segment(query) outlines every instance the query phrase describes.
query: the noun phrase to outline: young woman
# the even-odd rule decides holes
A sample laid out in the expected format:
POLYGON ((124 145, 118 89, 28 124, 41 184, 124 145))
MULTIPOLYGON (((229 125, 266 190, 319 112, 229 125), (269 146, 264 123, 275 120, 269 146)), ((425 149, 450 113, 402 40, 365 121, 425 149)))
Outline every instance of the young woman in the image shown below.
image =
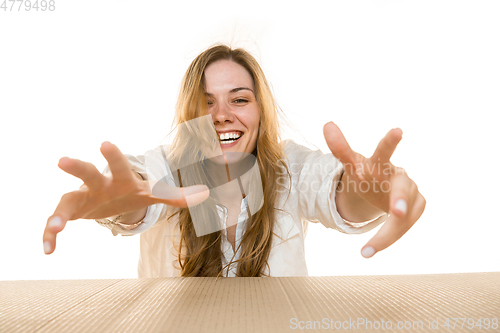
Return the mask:
POLYGON ((45 254, 55 251, 56 235, 63 230, 68 220, 93 219, 110 228, 114 234, 141 234, 140 277, 194 276, 307 276, 304 252, 305 230, 308 222, 320 222, 327 227, 348 233, 365 232, 386 221, 377 233, 361 250, 363 256, 370 257, 394 243, 419 219, 425 207, 425 200, 404 170, 393 165, 390 158, 402 136, 401 129, 392 129, 380 142, 372 157, 366 158, 351 149, 338 127, 332 121, 324 126, 325 139, 333 155, 310 150, 291 141, 280 141, 277 108, 263 72, 256 60, 244 50, 218 45, 205 50, 192 62, 183 79, 176 111, 176 120, 179 130, 171 146, 162 146, 139 157, 124 156, 117 147, 108 142, 102 144, 101 151, 109 164, 103 175, 91 163, 63 157, 58 164, 61 169, 83 180, 84 184, 79 190, 65 194, 47 224, 43 237, 45 254))

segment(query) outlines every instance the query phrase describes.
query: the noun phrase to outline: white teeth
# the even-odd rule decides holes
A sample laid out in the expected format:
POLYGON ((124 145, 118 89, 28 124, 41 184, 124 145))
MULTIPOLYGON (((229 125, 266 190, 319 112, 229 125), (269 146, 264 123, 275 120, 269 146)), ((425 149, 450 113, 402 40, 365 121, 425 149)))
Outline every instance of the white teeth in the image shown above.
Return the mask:
POLYGON ((233 132, 234 133, 226 133, 220 134, 220 140, 237 139, 241 136, 241 135, 242 134, 233 132))

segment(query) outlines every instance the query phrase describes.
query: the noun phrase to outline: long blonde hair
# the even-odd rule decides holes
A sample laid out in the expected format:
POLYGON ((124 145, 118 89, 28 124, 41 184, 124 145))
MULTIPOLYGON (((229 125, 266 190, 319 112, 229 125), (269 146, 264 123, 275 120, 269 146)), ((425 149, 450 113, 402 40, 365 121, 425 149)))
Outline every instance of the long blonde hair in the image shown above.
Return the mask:
MULTIPOLYGON (((290 174, 284 160, 284 153, 280 143, 280 135, 278 113, 278 109, 264 74, 259 64, 249 53, 242 49, 233 49, 224 45, 216 45, 199 54, 190 65, 183 78, 176 108, 175 126, 207 114, 207 102, 205 97, 204 76, 205 67, 219 60, 230 60, 242 66, 249 72, 253 79, 255 87, 255 95, 260 113, 260 122, 256 148, 254 152, 260 171, 264 200, 263 207, 251 217, 241 242, 241 255, 238 261, 237 276, 244 277, 256 277, 265 275, 265 267, 269 268, 267 263, 271 249, 275 222, 275 206, 277 198, 278 175, 290 174)), ((197 238, 192 221, 192 217, 188 209, 181 209, 168 219, 178 214, 178 219, 180 234, 180 241, 176 246, 178 253, 178 261, 181 271, 181 276, 221 276, 226 267, 222 267, 222 252, 221 248, 222 232, 218 231, 197 238)), ((169 161, 179 161, 186 152, 187 143, 177 134, 173 142, 169 156, 169 161)), ((179 175, 179 186, 188 185, 179 175)), ((217 214, 213 209, 209 214, 217 214)), ((190 170, 195 173, 200 170, 190 170)))

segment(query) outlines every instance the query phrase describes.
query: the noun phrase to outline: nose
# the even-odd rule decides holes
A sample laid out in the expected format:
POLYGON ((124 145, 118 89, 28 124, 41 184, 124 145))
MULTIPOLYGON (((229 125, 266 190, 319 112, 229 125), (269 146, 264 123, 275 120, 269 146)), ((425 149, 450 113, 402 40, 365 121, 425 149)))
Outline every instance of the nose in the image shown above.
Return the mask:
POLYGON ((215 125, 216 124, 218 123, 221 124, 225 122, 233 122, 234 120, 234 116, 228 105, 224 103, 216 103, 218 104, 214 106, 212 110, 212 117, 215 125))

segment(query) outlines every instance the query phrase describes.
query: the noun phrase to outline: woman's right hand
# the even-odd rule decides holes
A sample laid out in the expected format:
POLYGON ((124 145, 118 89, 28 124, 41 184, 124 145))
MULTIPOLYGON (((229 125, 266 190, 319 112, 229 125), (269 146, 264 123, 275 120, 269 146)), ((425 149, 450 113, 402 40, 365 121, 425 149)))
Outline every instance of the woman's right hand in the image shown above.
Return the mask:
POLYGON ((204 185, 199 185, 183 188, 171 187, 163 183, 157 183, 161 186, 160 194, 162 198, 152 195, 149 183, 139 178, 138 174, 132 170, 131 166, 127 159, 116 146, 108 142, 104 142, 101 147, 101 152, 108 162, 111 175, 102 175, 93 164, 75 159, 65 157, 60 159, 58 166, 64 171, 83 180, 84 184, 77 190, 64 194, 52 216, 48 218, 43 236, 44 250, 47 255, 54 252, 56 245, 56 235, 65 228, 67 221, 79 219, 98 219, 141 210, 153 204, 161 203, 178 207, 186 207, 193 206, 205 200, 209 195, 209 189, 204 185))

